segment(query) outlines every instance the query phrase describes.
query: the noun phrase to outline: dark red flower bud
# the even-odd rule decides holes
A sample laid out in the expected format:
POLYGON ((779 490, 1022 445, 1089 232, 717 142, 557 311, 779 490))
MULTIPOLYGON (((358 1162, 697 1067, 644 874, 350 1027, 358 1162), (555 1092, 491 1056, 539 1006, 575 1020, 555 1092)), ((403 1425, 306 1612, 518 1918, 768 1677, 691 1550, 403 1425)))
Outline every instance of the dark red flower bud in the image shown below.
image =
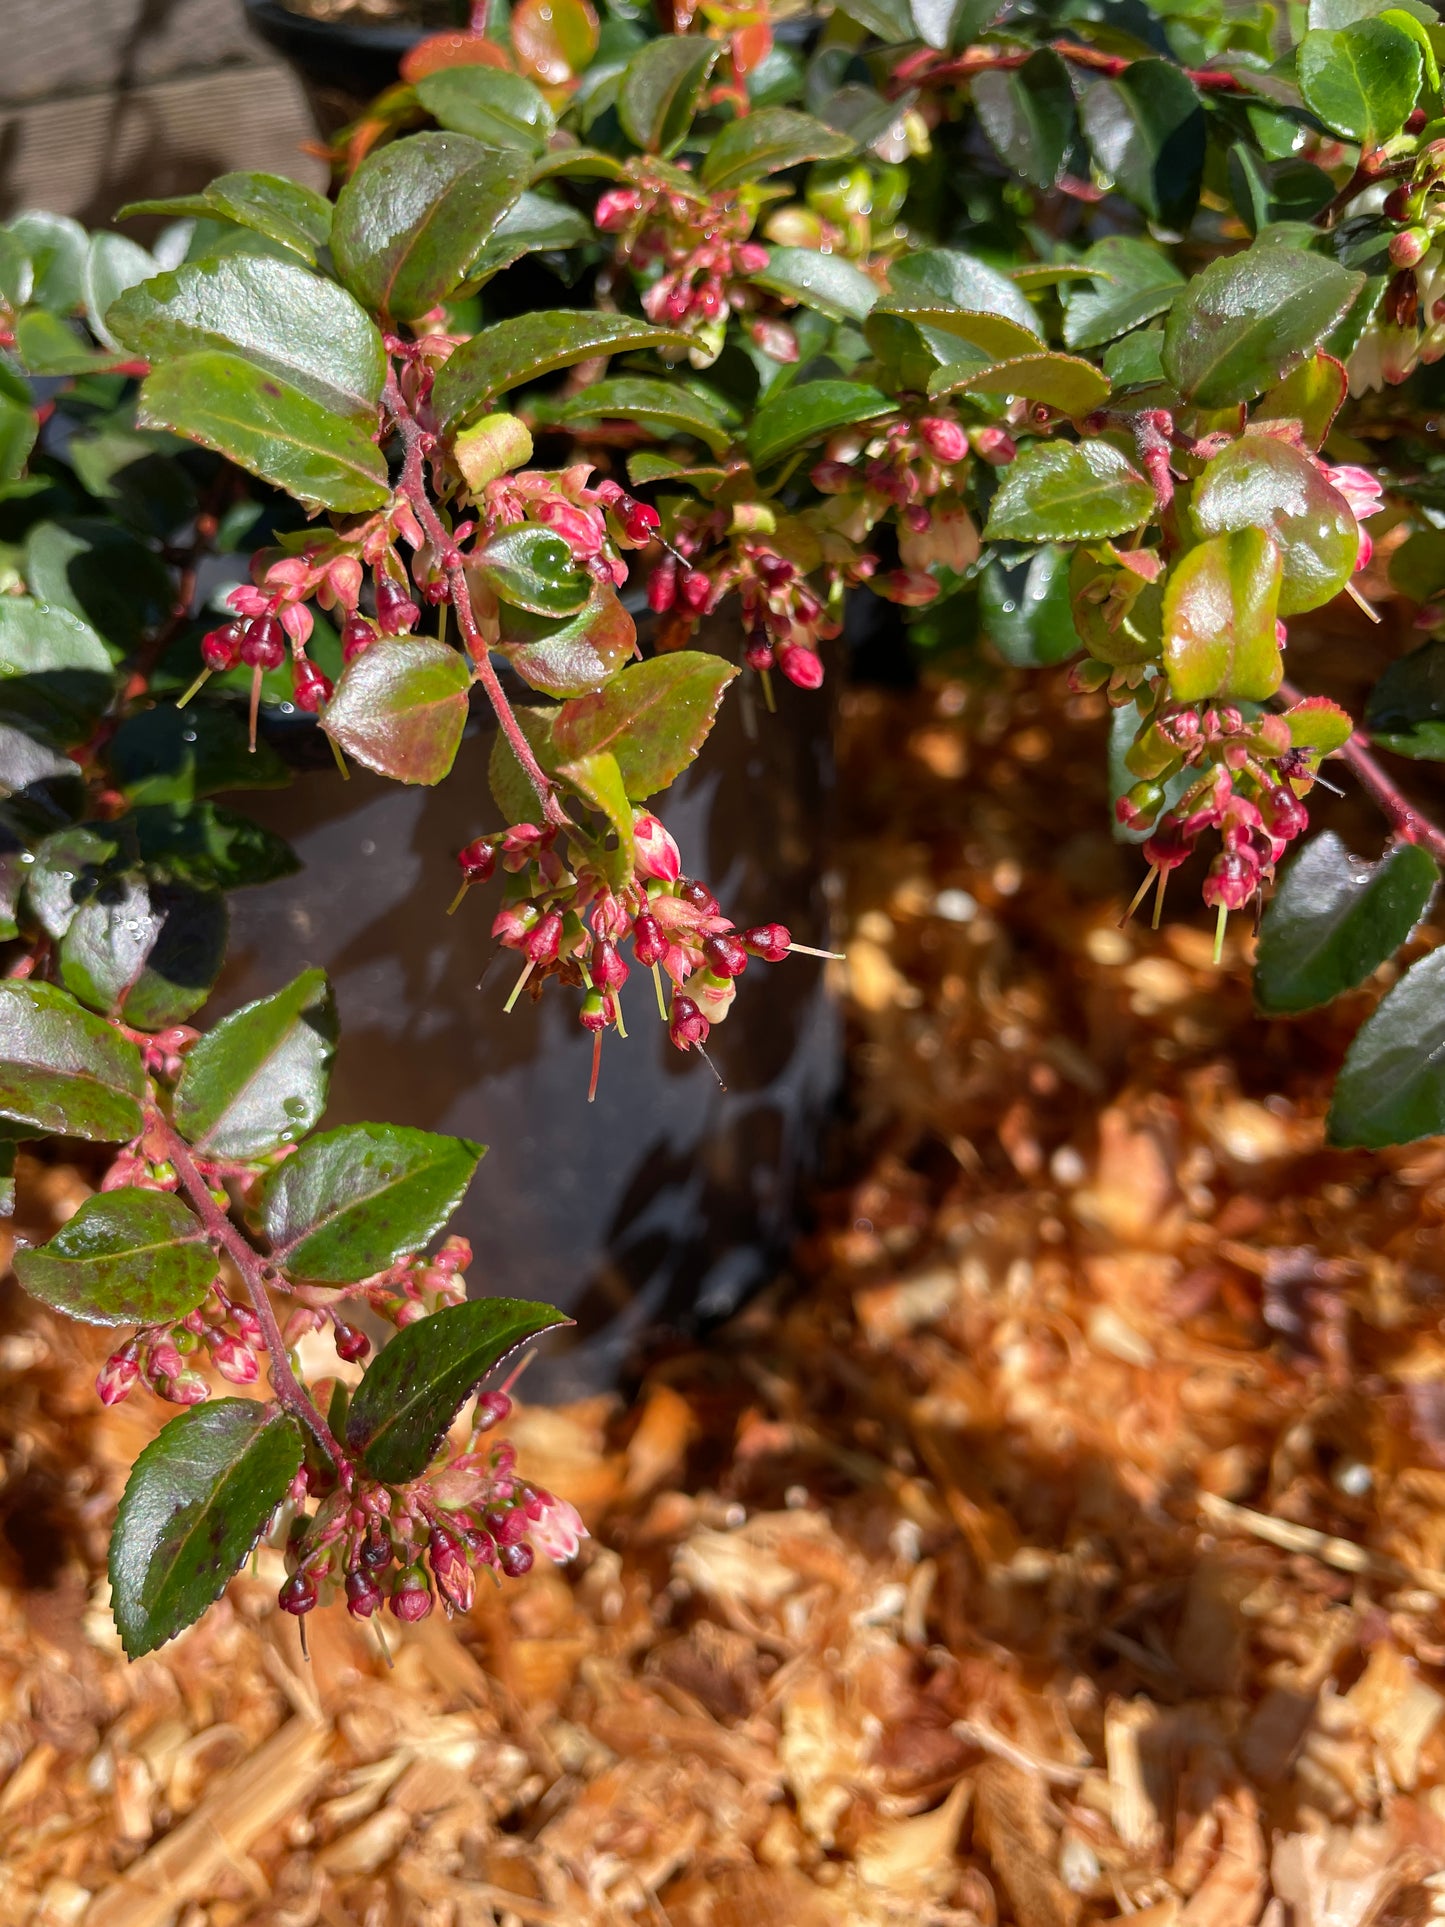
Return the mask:
POLYGON ((630 973, 615 943, 607 939, 594 943, 591 959, 591 972, 594 984, 603 991, 614 991, 620 989, 626 982, 630 973))
POLYGON ((283 1610, 296 1616, 303 1616, 314 1609, 318 1600, 317 1588, 308 1574, 299 1570, 283 1584, 278 1594, 278 1603, 283 1610))
POLYGON ((765 639, 750 641, 744 651, 744 659, 748 667, 760 673, 775 666, 775 657, 772 644, 765 639))
POLYGON ((431 1614, 434 1603, 428 1576, 420 1564, 403 1569, 394 1579, 389 1605, 394 1616, 406 1623, 414 1623, 431 1614))
POLYGON ((662 961, 667 949, 667 941, 657 920, 650 913, 644 912, 636 917, 633 924, 634 951, 638 962, 643 968, 650 968, 662 961))
POLYGON ((796 644, 782 643, 777 646, 776 655, 779 668, 792 683, 805 690, 815 690, 822 684, 825 672, 821 657, 813 650, 796 644))
POLYGON ((595 1034, 607 1028, 608 1018, 606 1001, 601 991, 594 989, 585 993, 579 1013, 579 1021, 582 1027, 590 1033, 595 1034))
POLYGON ((240 660, 247 666, 267 671, 280 667, 286 656, 285 634, 278 620, 272 615, 257 616, 248 624, 241 642, 239 652, 240 660))
POLYGON ((341 632, 341 644, 343 660, 349 663, 371 646, 377 639, 377 628, 359 612, 354 612, 347 617, 341 632))
POLYGON ((710 1026, 697 1004, 690 998, 678 993, 672 999, 669 1021, 669 1038, 683 1052, 694 1046, 705 1043, 710 1033, 710 1026))
POLYGON ((368 1573, 358 1569, 348 1572, 343 1583, 348 1611, 355 1617, 368 1618, 383 1605, 384 1596, 381 1588, 375 1579, 368 1573))
POLYGON ((748 964, 748 953, 742 942, 735 936, 728 934, 716 934, 705 937, 702 948, 709 968, 715 975, 724 978, 734 978, 742 974, 748 964))
POLYGON ((678 597, 684 607, 692 613, 700 613, 706 608, 711 594, 711 582, 706 574, 697 570, 689 570, 682 575, 678 588, 678 597))
POLYGON ((520 1578, 530 1571, 534 1563, 534 1555, 531 1546, 525 1543, 518 1543, 499 1547, 498 1562, 503 1575, 512 1578, 520 1578))
POLYGON ((390 1541, 384 1536, 369 1537, 360 1550, 360 1559, 363 1566, 369 1571, 374 1573, 385 1570, 392 1562, 394 1554, 390 1541))
POLYGON ((333 686, 329 678, 306 659, 302 659, 293 666, 293 684, 294 696, 297 707, 307 713, 314 714, 331 697, 333 686))
POLYGON ((484 1514, 482 1523, 501 1548, 517 1544, 525 1534, 528 1523, 524 1509, 493 1507, 484 1514))
POLYGON ((199 646, 204 665, 214 672, 225 672, 235 667, 239 661, 241 644, 247 625, 242 621, 237 620, 207 632, 199 646))
POLYGON ((666 556, 650 574, 647 587, 648 604, 654 613, 664 613, 671 609, 677 597, 677 564, 671 556, 666 556))
POLYGON ((419 610, 402 587, 383 576, 376 583, 377 621, 382 634, 389 637, 395 637, 411 632, 419 618, 419 610))
POLYGON ((496 857, 494 846, 484 838, 477 838, 458 852, 457 861, 463 877, 468 884, 484 883, 491 877, 495 869, 496 857))
POLYGON ((788 928, 778 923, 773 923, 745 929, 741 934, 741 941, 746 950, 764 960, 775 963, 782 960, 789 954, 791 947, 791 937, 788 928))
POLYGON ((354 1362, 367 1356, 371 1348, 371 1341, 363 1331, 339 1320, 335 1327, 335 1347, 339 1357, 348 1362, 354 1362))
POLYGON ((636 541, 645 541, 660 527, 660 517, 657 510, 651 506, 625 496, 619 507, 619 513, 627 538, 636 541))
POLYGON ((527 936, 523 948, 526 956, 535 965, 545 965, 557 957, 563 925, 563 917, 559 911, 553 910, 545 914, 527 936))
POLYGON ((678 894, 681 899, 695 909, 706 915, 717 915, 719 910, 718 902, 706 885, 699 880, 683 878, 680 883, 678 894))
POLYGON ((475 1409, 474 1428, 477 1432, 488 1430, 507 1419, 512 1412, 512 1400, 505 1392, 485 1392, 478 1396, 475 1409))

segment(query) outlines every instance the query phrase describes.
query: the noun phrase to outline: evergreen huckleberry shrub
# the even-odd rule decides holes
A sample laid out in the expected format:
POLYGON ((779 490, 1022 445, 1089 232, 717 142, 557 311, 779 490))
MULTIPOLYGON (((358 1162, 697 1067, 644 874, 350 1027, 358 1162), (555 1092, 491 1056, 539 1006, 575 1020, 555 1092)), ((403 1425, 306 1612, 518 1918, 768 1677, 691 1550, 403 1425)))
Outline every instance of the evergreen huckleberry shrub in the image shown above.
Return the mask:
MULTIPOLYGON (((444 1232, 482 1153, 465 1140, 379 1124, 320 1130, 337 1026, 317 970, 204 1030, 193 1025, 226 955, 226 894, 295 868, 287 845, 214 796, 287 781, 272 724, 287 711, 348 759, 406 784, 447 778, 476 692, 497 723, 489 787, 450 907, 518 959, 513 992, 569 998, 595 1049, 656 1007, 679 1051, 703 1051, 758 972, 800 948, 781 922, 740 931, 667 828, 665 791, 701 751, 731 682, 755 676, 767 703, 809 701, 852 593, 899 604, 920 648, 987 641, 1016 666, 1070 663, 1075 688, 1108 698, 1119 834, 1139 845, 1138 910, 1188 864, 1217 919, 1263 913, 1255 984, 1266 1013, 1305 1011, 1361 983, 1409 937, 1435 889, 1445 837, 1406 799, 1341 706, 1287 678, 1292 633, 1327 604, 1402 598, 1418 641, 1379 675, 1361 720, 1379 746, 1424 761, 1445 756, 1445 375, 1445 32, 1422 0, 1182 0, 1117 8, 1108 0, 847 0, 785 40, 761 7, 708 2, 664 31, 628 0, 521 0, 506 22, 421 42, 393 86, 336 143, 334 200, 270 174, 226 174, 199 195, 122 210, 168 221, 154 250, 38 212, 0 229, 0 1170, 22 1141, 60 1135, 119 1147, 98 1192, 16 1271, 32 1295, 117 1335, 96 1389, 108 1404, 144 1388, 181 1409, 134 1465, 112 1539, 113 1606, 128 1652, 143 1655, 198 1618, 265 1533, 286 1547, 281 1607, 413 1620, 578 1548, 584 1529, 569 1502, 529 1486, 504 1438, 509 1388, 478 1390, 507 1353, 564 1321, 548 1305, 466 1295, 467 1246, 444 1232), (1333 834, 1302 842, 1323 759, 1336 758, 1381 808, 1389 838, 1377 863, 1357 862, 1333 834), (302 1377, 296 1346, 321 1333, 361 1376, 302 1377), (202 606, 197 573, 233 557, 229 586, 202 606)), ((1445 951, 1409 968, 1360 1029, 1334 1094, 1333 1140, 1377 1147, 1445 1129, 1445 951)))

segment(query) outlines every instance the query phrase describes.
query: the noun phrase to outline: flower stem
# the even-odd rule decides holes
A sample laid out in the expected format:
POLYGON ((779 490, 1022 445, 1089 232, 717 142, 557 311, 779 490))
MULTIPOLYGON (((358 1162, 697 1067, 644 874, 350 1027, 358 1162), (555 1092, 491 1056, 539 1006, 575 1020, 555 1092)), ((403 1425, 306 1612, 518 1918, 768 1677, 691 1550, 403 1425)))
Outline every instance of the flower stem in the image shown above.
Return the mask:
POLYGON ((267 1263, 216 1204, 207 1183, 194 1162, 189 1147, 169 1123, 157 1114, 157 1128, 164 1138, 167 1155, 211 1241, 231 1259, 244 1282, 261 1329, 268 1356, 271 1382, 279 1403, 306 1427, 334 1466, 344 1487, 352 1488, 356 1470, 293 1370, 265 1281, 267 1263))

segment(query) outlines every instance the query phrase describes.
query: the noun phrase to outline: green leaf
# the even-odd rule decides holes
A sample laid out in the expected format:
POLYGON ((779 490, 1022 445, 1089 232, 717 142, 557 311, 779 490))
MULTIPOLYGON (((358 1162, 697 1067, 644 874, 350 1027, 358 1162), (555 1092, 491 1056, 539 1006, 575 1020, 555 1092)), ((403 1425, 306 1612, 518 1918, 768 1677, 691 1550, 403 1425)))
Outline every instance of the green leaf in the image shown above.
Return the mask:
POLYGON ((623 887, 632 880, 634 857, 634 832, 632 811, 618 760, 611 752, 604 751, 559 765, 557 774, 573 787, 589 806, 605 818, 617 839, 617 849, 607 853, 614 887, 623 887))
POLYGON ((1110 395, 1110 382, 1092 364, 1079 358, 1055 352, 1037 352, 1008 359, 981 370, 966 366, 961 372, 950 365, 940 370, 929 380, 929 395, 940 396, 959 392, 1000 394, 1038 401, 1070 417, 1083 417, 1103 405, 1110 395))
POLYGON ((1206 118, 1198 93, 1182 69, 1171 60, 1148 58, 1134 61, 1117 79, 1100 79, 1086 90, 1079 108, 1084 130, 1098 170, 1150 218, 1181 231, 1191 220, 1198 203, 1206 150, 1206 118))
POLYGON ((1335 185, 1329 174, 1312 162, 1292 154, 1270 162, 1263 159, 1241 142, 1231 147, 1227 164, 1231 199, 1253 235, 1273 224, 1287 221, 1310 222, 1334 196, 1335 185))
POLYGON ((815 119, 786 107, 766 108, 728 124, 713 140, 701 167, 702 185, 713 193, 723 193, 805 162, 842 158, 854 152, 854 142, 815 119))
POLYGON ((1286 374, 1318 346, 1349 308, 1364 284, 1364 276, 1347 271, 1335 262, 1293 246, 1258 243, 1245 252, 1212 261, 1175 300, 1166 328, 1162 363, 1169 378, 1186 398, 1209 410, 1252 399, 1286 374))
POLYGON ((878 419, 897 412, 897 404, 879 390, 865 383, 831 380, 797 382, 758 409, 747 430, 747 441, 754 468, 764 469, 799 448, 846 427, 878 419))
POLYGON ((47 836, 34 847, 24 880, 24 899, 28 917, 56 942, 64 935, 80 904, 90 899, 117 864, 120 855, 119 844, 108 827, 76 823, 47 836))
POLYGON ((81 1008, 68 993, 52 985, 0 981, 0 1117, 33 1127, 37 1134, 53 1134, 103 1142, 127 1141, 140 1131, 145 1077, 139 1050, 104 1021, 81 1008))
POLYGON ((6 228, 0 226, 0 302, 16 314, 30 301, 34 280, 34 273, 29 254, 21 240, 6 228))
POLYGON ((1003 315, 1037 335, 1037 316, 1026 298, 1009 278, 961 249, 922 249, 902 256, 890 267, 890 291, 896 303, 923 307, 940 305, 1003 315))
POLYGON ((618 100, 618 113, 624 132, 636 146, 652 154, 671 155, 680 147, 691 126, 700 98, 721 47, 719 42, 706 39, 664 35, 645 44, 633 56, 623 74, 618 100))
POLYGON ((660 434, 686 433, 704 442, 713 453, 720 455, 731 445, 732 436, 711 407, 682 383, 626 376, 599 381, 563 403, 555 412, 555 420, 569 424, 597 420, 623 419, 644 425, 660 434))
POLYGON ((1425 850, 1408 843, 1397 843, 1377 865, 1357 860, 1334 832, 1324 832, 1307 843, 1289 865, 1268 907, 1261 926, 1256 959, 1255 992, 1259 1008, 1267 1014, 1292 1014, 1320 1006, 1362 983, 1405 942, 1426 909, 1439 878, 1439 868, 1425 850))
POLYGON ((1346 396, 1347 376, 1344 365, 1328 353, 1318 352, 1302 362, 1280 382, 1268 390, 1252 412, 1255 421, 1292 419, 1299 421, 1306 442, 1313 449, 1321 447, 1346 396))
POLYGON ((1327 1140, 1334 1145, 1378 1149, 1445 1133, 1445 950, 1436 950, 1413 965, 1383 1000, 1355 1037, 1337 1081, 1327 1122, 1327 1140))
POLYGON ((864 320, 878 298, 878 284, 844 256, 827 254, 805 247, 778 247, 771 250, 768 267, 748 277, 752 283, 822 313, 832 320, 864 320))
POLYGON ((426 639, 399 641, 383 639, 349 663, 321 717, 321 727, 344 752, 369 768, 405 783, 432 785, 440 781, 452 766, 467 718, 471 671, 461 654, 446 645, 426 639))
POLYGON ((33 728, 59 748, 80 742, 88 735, 111 699, 115 680, 110 656, 94 631, 72 612, 19 596, 0 596, 0 718, 33 728))
POLYGON ((0 1141, 0 1215, 14 1217, 17 1204, 16 1167, 17 1144, 12 1141, 0 1141))
POLYGON ((1003 471, 1003 479, 992 503, 984 535, 986 540, 1050 541, 1099 539, 1130 532, 1149 520, 1156 506, 1153 488, 1112 444, 1092 440, 1082 444, 1037 444, 1027 449, 1003 471))
POLYGON ((301 866, 291 847, 278 835, 246 816, 218 805, 203 803, 184 809, 164 804, 136 811, 133 820, 141 858, 151 878, 210 890, 228 890, 268 883, 296 873, 301 866))
POLYGON ((40 835, 79 814, 84 805, 84 786, 79 766, 53 751, 29 733, 0 721, 0 822, 23 839, 40 835))
POLYGON ((462 290, 474 288, 528 253, 571 248, 592 238, 594 229, 582 214, 551 196, 529 190, 523 193, 498 223, 474 260, 467 267, 462 290))
POLYGON ((487 587, 502 602, 537 615, 559 618, 576 614, 588 602, 594 578, 573 565, 573 553, 565 539, 538 525, 520 524, 502 529, 468 557, 467 574, 487 587))
POLYGON ((1279 546, 1283 564, 1279 615, 1290 616, 1319 606, 1341 591, 1353 572, 1359 548, 1359 528, 1347 503, 1303 452, 1269 435, 1248 435, 1228 445, 1208 463, 1194 488, 1189 509, 1195 526, 1204 535, 1255 528, 1267 530, 1279 546))
POLYGON ((203 1302, 219 1267, 200 1221, 178 1197, 146 1189, 123 1188, 90 1196, 43 1248, 15 1252, 15 1270, 20 1283, 33 1297, 83 1322, 108 1326, 167 1324, 184 1316, 203 1302))
POLYGON ((112 1537, 109 1562, 113 1614, 128 1658, 136 1659, 150 1653, 196 1621, 242 1566, 289 1489, 302 1462, 303 1441, 295 1420, 249 1399, 226 1399, 194 1407, 171 1421, 136 1460, 122 1497, 112 1537))
POLYGON ((1080 547, 1074 551, 1069 574, 1070 605, 1078 634, 1091 657, 1112 667, 1126 667, 1153 661, 1161 655, 1163 642, 1162 612, 1163 592, 1160 582, 1147 582, 1132 570, 1118 565, 1106 549, 1102 554, 1080 547))
POLYGON ((500 220, 529 183, 529 158, 514 148, 496 152, 460 133, 420 133, 376 149, 365 158, 338 197, 332 229, 332 251, 343 282, 372 313, 400 320, 420 315, 454 292, 500 220))
POLYGON ((328 413, 355 420, 366 433, 372 432, 387 370, 382 338, 375 324, 346 290, 292 260, 231 255, 190 262, 130 289, 111 305, 106 322, 122 346, 156 364, 211 350, 234 356, 277 378, 328 413))
POLYGON ((456 350, 442 367, 433 392, 433 407, 447 430, 510 391, 555 370, 604 355, 652 347, 688 348, 691 338, 630 316, 560 310, 535 312, 485 328, 456 350))
POLYGON ((1423 77, 1421 51, 1410 34, 1385 20, 1366 18, 1335 31, 1313 30, 1306 33, 1298 49, 1297 66, 1299 82, 1306 104, 1333 132, 1370 150, 1397 134, 1415 105, 1423 77))
POLYGON ((261 1218, 276 1261, 297 1277, 321 1283, 352 1284, 386 1269, 402 1255, 420 1250, 445 1225, 465 1193, 485 1148, 465 1139, 387 1125, 357 1124, 312 1136, 270 1175, 264 1195, 261 1218))
POLYGON ((217 217, 259 234, 293 251, 314 267, 318 249, 330 242, 332 204, 321 194, 289 179, 264 172, 231 172, 214 179, 200 194, 132 203, 122 208, 117 218, 147 215, 217 217))
POLYGON ((949 348, 949 337, 956 338, 990 363, 1041 351, 1044 345, 1035 328, 1025 328, 1012 318, 989 311, 934 306, 923 307, 903 302, 891 295, 876 306, 865 325, 865 335, 876 351, 883 352, 873 329, 886 317, 902 318, 920 329, 941 352, 949 348))
POLYGON ((238 356, 208 351, 184 356, 155 370, 142 385, 137 419, 149 426, 164 427, 219 451, 243 468, 280 487, 308 506, 352 513, 382 506, 390 495, 386 464, 370 430, 353 418, 330 412, 306 393, 238 356))
POLYGON ((1164 592, 1164 657, 1172 694, 1178 702, 1197 702, 1209 698, 1262 701, 1277 691, 1284 671, 1275 629, 1283 565, 1279 547, 1267 530, 1251 528, 1239 532, 1216 535, 1188 551, 1173 564, 1164 592))
POLYGON ((604 691, 567 702, 553 717, 550 741, 551 766, 573 764, 606 750, 616 755, 628 797, 638 802, 665 788, 693 761, 712 727, 726 687, 738 673, 735 667, 704 651, 677 651, 637 665, 614 679, 604 691))
POLYGON ((84 1003, 135 1028, 152 1031, 185 1021, 205 1002, 224 962, 228 922, 224 899, 216 892, 169 885, 148 886, 143 879, 132 876, 103 882, 95 894, 77 906, 59 946, 59 962, 63 983, 84 1003))
POLYGON ((246 727, 234 710, 204 703, 194 704, 182 711, 167 702, 126 719, 110 743, 110 766, 114 781, 135 805, 174 804, 185 806, 202 797, 237 788, 268 789, 287 787, 291 774, 273 749, 259 741, 254 753, 249 752, 246 727))
POLYGON ((519 150, 532 157, 546 149, 556 125, 555 117, 540 89, 523 76, 495 68, 476 66, 457 66, 437 70, 414 82, 414 89, 425 110, 447 130, 473 137, 490 149, 519 150))
POLYGON ((843 0, 835 10, 865 27, 888 45, 898 45, 913 38, 915 32, 911 10, 906 0, 843 0))
POLYGON ((1048 190, 1056 184, 1078 132, 1073 91, 1065 62, 1052 48, 1039 48, 1017 69, 984 71, 973 77, 970 92, 979 121, 1004 166, 1039 189, 1048 190))
POLYGON ((909 0, 915 33, 929 46, 941 51, 957 51, 986 27, 1001 10, 1001 0, 909 0))
POLYGON ((34 376, 71 376, 103 371, 114 366, 114 355, 110 351, 92 348, 69 321, 41 308, 31 308, 20 315, 14 326, 16 356, 26 371, 34 376))
MULTIPOLYGON (((38 433, 38 418, 32 405, 29 384, 0 361, 0 485, 8 484, 20 476, 33 449, 38 433)), ((0 241, 5 238, 0 229, 0 241)))
POLYGON ((198 1041, 188 1053, 172 1102, 175 1127, 205 1156, 238 1161, 260 1157, 311 1132, 324 1112, 337 1034, 336 1008, 325 972, 308 969, 280 991, 235 1010, 198 1041))
POLYGON ((1411 534, 1390 556, 1389 577, 1393 586, 1412 601, 1422 605, 1433 602, 1445 589, 1445 530, 1427 528, 1411 534))
POLYGON ((593 581, 588 604, 574 616, 558 622, 502 607, 499 647, 516 673, 532 688, 557 697, 579 696, 599 689, 617 673, 636 651, 636 627, 614 589, 593 581))
POLYGON ((128 654, 169 616, 176 596, 171 574, 159 555, 129 530, 99 516, 35 522, 26 537, 24 575, 36 600, 64 609, 94 629, 118 654, 128 654))
POLYGON ((1112 383, 1111 394, 1137 397, 1140 390, 1156 387, 1163 391, 1163 401, 1167 405, 1173 394, 1165 381, 1161 358, 1163 328, 1145 328, 1126 336, 1106 349, 1102 361, 1103 371, 1112 383))
POLYGON ((1185 281, 1164 252, 1146 241, 1123 236, 1110 236, 1089 248, 1081 258, 1079 266, 1097 271, 1092 285, 1071 287, 1066 296, 1063 335, 1068 348, 1076 350, 1100 346, 1167 312, 1185 281))
POLYGON ((1013 666, 1037 668, 1061 662, 1079 651, 1080 641, 1072 613, 1069 589, 1070 550, 1064 546, 1048 545, 1018 552, 1007 558, 997 555, 989 559, 979 580, 980 629, 1005 660, 1013 666))
POLYGON ((550 1305, 493 1297, 442 1309, 404 1329, 382 1350, 366 1372, 351 1401, 344 1428, 346 1449, 361 1458, 369 1475, 388 1484, 405 1484, 425 1472, 457 1412, 491 1369, 525 1341, 572 1322, 550 1305))
POLYGON ((157 264, 148 251, 122 236, 99 232, 91 238, 82 275, 82 294, 87 321, 92 331, 104 346, 115 350, 121 345, 108 328, 105 319, 108 309, 123 293, 156 273, 157 264))
POLYGON ((1374 686, 1367 701, 1364 720, 1368 733, 1387 750, 1416 759, 1445 760, 1445 639, 1436 638, 1389 665, 1374 686))
POLYGON ((6 223, 7 230, 25 252, 32 266, 33 278, 29 299, 38 307, 56 314, 70 314, 81 306, 84 266, 90 239, 84 227, 70 217, 42 210, 29 210, 6 223))

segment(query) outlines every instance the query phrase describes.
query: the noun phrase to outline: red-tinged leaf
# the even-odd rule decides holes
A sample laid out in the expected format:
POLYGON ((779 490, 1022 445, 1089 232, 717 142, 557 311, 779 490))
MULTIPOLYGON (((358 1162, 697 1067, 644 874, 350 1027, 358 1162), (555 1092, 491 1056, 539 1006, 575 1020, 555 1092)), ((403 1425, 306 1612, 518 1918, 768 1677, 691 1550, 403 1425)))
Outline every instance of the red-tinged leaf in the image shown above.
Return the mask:
POLYGON ((573 616, 587 604, 594 581, 588 573, 574 566, 573 554, 566 540, 544 528, 527 523, 504 528, 468 557, 467 574, 485 586, 498 601, 534 615, 556 618, 573 616))
POLYGON ((347 666, 321 719, 322 727, 344 752, 368 767, 402 782, 429 785, 439 782, 452 766, 467 718, 471 671, 464 659, 448 646, 429 640, 398 641, 380 640, 347 666))
POLYGON ((1323 756, 1343 748, 1353 733, 1353 722, 1348 713, 1330 699, 1320 696, 1311 696, 1283 711, 1283 719, 1289 727, 1293 745, 1323 756))
POLYGON ((1299 420, 1308 446, 1316 450, 1321 447, 1345 398, 1348 384, 1347 372, 1342 362, 1318 350, 1265 393, 1252 413, 1255 420, 1299 420))
POLYGON ((0 984, 0 1118, 33 1127, 36 1133, 78 1137, 103 1143, 129 1140, 141 1130, 145 1075, 139 1050, 105 1021, 82 1009, 67 992, 47 984, 7 981, 0 984))
POLYGON ((597 51, 600 35, 599 17, 589 0, 520 0, 511 13, 510 32, 512 45, 521 69, 546 87, 564 87, 586 70, 597 51))
POLYGON ((536 312, 483 329, 454 352, 438 374, 432 401, 442 426, 449 429, 503 395, 552 371, 597 357, 646 348, 671 347, 682 350, 692 345, 689 337, 626 315, 561 310, 536 312))
POLYGON ((113 1613, 127 1656, 140 1659, 195 1622, 238 1572, 289 1489, 302 1461, 302 1438, 295 1420, 250 1399, 228 1399, 197 1406, 171 1421, 134 1462, 112 1533, 109 1563, 113 1613))
POLYGON ((83 1322, 109 1326, 162 1324, 183 1317, 203 1302, 218 1268, 202 1224, 181 1200, 170 1194, 135 1188, 124 1188, 92 1195, 42 1248, 16 1251, 15 1270, 21 1284, 33 1297, 83 1322))
POLYGON ((1255 528, 1270 531, 1279 546, 1283 569, 1278 611, 1283 617, 1313 609, 1335 596, 1351 577, 1359 551, 1359 529, 1348 503, 1323 477, 1313 461, 1300 450, 1268 435, 1248 435, 1227 446, 1208 463, 1192 491, 1190 513, 1196 528, 1205 535, 1255 528))
POLYGON ((1164 591, 1164 658, 1173 696, 1182 703, 1213 699, 1264 701, 1278 689, 1284 671, 1275 629, 1283 565, 1280 548, 1267 530, 1251 529, 1215 536, 1186 552, 1173 566, 1164 591))
POLYGON ((594 582, 588 605, 576 615, 558 623, 502 607, 499 646, 518 675, 533 688, 555 697, 576 697, 598 690, 620 670, 636 650, 636 626, 614 590, 594 582))
POLYGON ((603 692, 565 703, 553 721, 550 744, 553 767, 609 750, 617 757, 628 798, 639 801, 667 787, 694 759, 712 727, 726 686, 738 673, 735 667, 705 652, 680 651, 641 663, 614 679, 603 692))

